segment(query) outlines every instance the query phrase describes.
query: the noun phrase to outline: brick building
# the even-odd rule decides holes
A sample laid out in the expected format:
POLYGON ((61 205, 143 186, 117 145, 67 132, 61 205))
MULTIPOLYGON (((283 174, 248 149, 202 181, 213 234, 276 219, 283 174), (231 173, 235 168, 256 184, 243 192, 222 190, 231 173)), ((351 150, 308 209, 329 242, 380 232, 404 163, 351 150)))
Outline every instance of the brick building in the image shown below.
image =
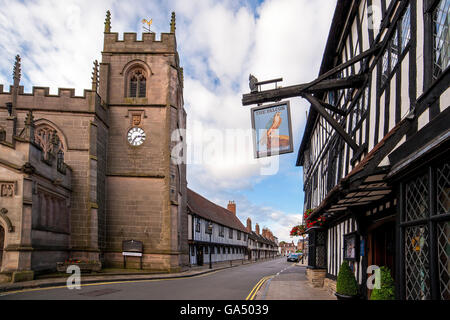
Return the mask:
POLYGON ((0 269, 5 278, 18 271, 41 272, 55 270, 56 262, 71 258, 85 260, 104 266, 122 266, 122 241, 134 239, 143 242, 143 266, 147 269, 175 271, 188 263, 186 199, 186 166, 171 162, 171 151, 176 143, 171 141, 172 132, 186 127, 186 115, 183 105, 183 71, 179 64, 175 32, 175 17, 173 13, 169 33, 161 33, 161 40, 155 41, 155 33, 144 33, 138 42, 136 33, 124 33, 123 40, 118 40, 118 33, 111 32, 111 18, 108 11, 105 23, 104 44, 101 63, 94 62, 91 90, 85 90, 82 97, 74 96, 74 89, 59 89, 57 95, 49 95, 49 88, 33 87, 32 93, 26 93, 20 83, 20 57, 16 58, 14 70, 14 84, 8 92, 0 85, 0 269))
POLYGON ((294 243, 293 240, 291 243, 287 243, 287 242, 280 243, 281 253, 282 256, 286 256, 290 254, 290 253, 294 253, 297 251, 297 247, 294 243))

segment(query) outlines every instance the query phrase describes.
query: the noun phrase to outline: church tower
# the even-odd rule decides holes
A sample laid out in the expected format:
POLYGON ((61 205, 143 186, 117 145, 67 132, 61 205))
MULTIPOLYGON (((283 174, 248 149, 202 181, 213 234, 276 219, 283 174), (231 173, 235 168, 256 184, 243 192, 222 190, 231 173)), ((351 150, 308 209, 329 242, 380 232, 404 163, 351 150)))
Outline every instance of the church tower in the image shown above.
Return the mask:
MULTIPOLYGON (((186 201, 186 164, 176 164, 171 159, 172 148, 182 140, 177 129, 186 129, 186 115, 183 105, 183 70, 180 66, 175 33, 175 13, 172 13, 169 33, 162 33, 159 41, 155 39, 155 32, 142 33, 142 40, 137 40, 137 33, 125 33, 120 41, 118 33, 111 32, 111 16, 108 10, 105 23, 103 52, 99 70, 98 92, 108 115, 107 146, 98 146, 98 153, 105 152, 106 158, 104 188, 98 187, 99 196, 99 206, 105 209, 98 212, 99 248, 103 254, 102 259, 105 266, 123 266, 122 241, 135 240, 143 242, 143 268, 148 269, 176 271, 188 262, 186 201)), ((130 267, 139 265, 139 259, 130 259, 127 263, 130 267)))

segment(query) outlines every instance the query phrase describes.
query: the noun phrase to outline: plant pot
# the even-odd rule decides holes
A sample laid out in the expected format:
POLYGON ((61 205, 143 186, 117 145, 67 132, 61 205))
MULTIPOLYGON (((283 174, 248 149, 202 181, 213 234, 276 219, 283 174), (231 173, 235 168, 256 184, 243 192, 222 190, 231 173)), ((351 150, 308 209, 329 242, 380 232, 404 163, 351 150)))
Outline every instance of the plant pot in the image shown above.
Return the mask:
POLYGON ((360 298, 360 296, 358 295, 351 296, 340 294, 336 292, 335 295, 336 296, 338 300, 359 300, 360 298))

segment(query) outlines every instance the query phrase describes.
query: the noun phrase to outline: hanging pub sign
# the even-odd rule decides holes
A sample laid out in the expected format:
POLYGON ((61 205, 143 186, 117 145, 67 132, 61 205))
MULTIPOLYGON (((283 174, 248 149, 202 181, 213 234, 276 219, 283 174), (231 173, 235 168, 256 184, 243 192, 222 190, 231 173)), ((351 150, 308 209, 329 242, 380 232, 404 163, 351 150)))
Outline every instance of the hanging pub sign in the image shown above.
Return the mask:
POLYGON ((289 101, 285 101, 274 104, 263 106, 259 106, 251 109, 251 115, 253 132, 254 154, 255 158, 260 158, 275 155, 293 152, 292 129, 291 125, 290 106, 289 101))

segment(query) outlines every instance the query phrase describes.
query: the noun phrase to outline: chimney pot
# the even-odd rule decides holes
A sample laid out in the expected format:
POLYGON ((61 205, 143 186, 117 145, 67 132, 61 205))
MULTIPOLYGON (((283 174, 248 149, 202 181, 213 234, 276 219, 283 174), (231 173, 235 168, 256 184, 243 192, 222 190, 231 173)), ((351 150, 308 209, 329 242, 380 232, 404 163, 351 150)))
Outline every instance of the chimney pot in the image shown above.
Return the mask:
POLYGON ((235 216, 236 214, 236 205, 234 201, 229 201, 227 208, 230 211, 234 213, 235 216))

